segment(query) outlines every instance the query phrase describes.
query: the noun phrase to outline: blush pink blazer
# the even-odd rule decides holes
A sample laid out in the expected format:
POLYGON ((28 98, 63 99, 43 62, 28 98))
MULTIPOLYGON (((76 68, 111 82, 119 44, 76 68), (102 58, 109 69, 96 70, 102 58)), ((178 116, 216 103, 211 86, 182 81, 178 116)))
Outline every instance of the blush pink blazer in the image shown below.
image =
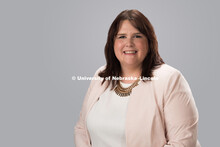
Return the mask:
MULTIPOLYGON (((125 128, 126 142, 126 147, 200 147, 197 137, 198 113, 192 93, 188 84, 181 73, 176 69, 166 64, 163 64, 157 69, 153 71, 154 77, 158 77, 158 80, 149 81, 145 82, 141 81, 139 85, 133 89, 128 103, 125 128)), ((90 138, 86 123, 87 114, 99 98, 101 94, 105 91, 107 83, 106 82, 101 87, 101 80, 92 80, 89 87, 82 106, 79 120, 74 128, 74 138, 76 147, 92 147, 90 138)), ((104 66, 96 70, 95 77, 98 77, 98 73, 105 68, 104 66)))

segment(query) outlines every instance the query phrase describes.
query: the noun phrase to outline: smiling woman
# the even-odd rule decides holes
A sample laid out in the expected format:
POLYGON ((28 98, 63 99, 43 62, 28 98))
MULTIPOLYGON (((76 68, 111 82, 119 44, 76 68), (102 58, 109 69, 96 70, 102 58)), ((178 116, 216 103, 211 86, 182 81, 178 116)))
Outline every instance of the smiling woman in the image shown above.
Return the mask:
MULTIPOLYGON (((133 77, 139 76, 141 71, 142 65, 142 63, 147 54, 148 50, 148 42, 147 38, 134 27, 132 25, 129 20, 125 20, 121 22, 118 33, 115 38, 114 49, 115 54, 120 63, 122 70, 122 76, 126 77, 127 76, 135 76, 133 77), (131 75, 126 75, 129 74, 131 75)), ((121 81, 126 83, 127 81, 121 81)), ((127 82, 132 82, 134 81, 129 81, 127 82)))
MULTIPOLYGON (((107 42, 105 48, 105 55, 107 64, 106 69, 99 73, 100 77, 118 76, 151 77, 153 76, 152 71, 164 63, 158 52, 158 44, 155 33, 153 27, 150 22, 143 14, 136 10, 125 10, 118 15, 110 27, 108 34, 107 42)), ((111 82, 111 88, 112 90, 119 81, 114 80, 110 80, 107 82, 109 86, 111 82)), ((120 82, 128 83, 135 82, 130 80, 125 82, 124 80, 120 82)), ((104 79, 103 83, 106 81, 104 79)))
POLYGON ((197 137, 198 113, 192 93, 187 82, 180 71, 164 63, 158 52, 158 44, 153 27, 150 22, 142 13, 137 10, 125 10, 118 15, 110 27, 108 34, 107 42, 105 46, 105 55, 107 64, 99 68, 93 76, 102 78, 102 81, 98 80, 92 81, 85 97, 80 115, 80 118, 75 127, 75 141, 76 147, 200 147, 197 137), (143 80, 147 77, 156 77, 158 80, 143 80), (134 77, 129 79, 125 77, 134 77), (113 78, 115 77, 123 77, 121 78, 113 78))

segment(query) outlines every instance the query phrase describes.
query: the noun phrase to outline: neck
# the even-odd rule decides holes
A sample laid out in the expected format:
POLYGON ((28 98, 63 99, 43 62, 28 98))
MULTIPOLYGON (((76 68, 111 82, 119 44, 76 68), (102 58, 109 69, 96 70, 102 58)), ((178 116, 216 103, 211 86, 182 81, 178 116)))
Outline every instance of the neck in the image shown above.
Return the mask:
MULTIPOLYGON (((125 77, 131 77, 135 78, 133 77, 139 78, 141 76, 141 72, 142 72, 141 66, 137 67, 126 67, 126 68, 121 66, 122 70, 122 75, 120 76, 125 77)), ((121 80, 121 82, 126 83, 132 83, 136 80, 121 80)))

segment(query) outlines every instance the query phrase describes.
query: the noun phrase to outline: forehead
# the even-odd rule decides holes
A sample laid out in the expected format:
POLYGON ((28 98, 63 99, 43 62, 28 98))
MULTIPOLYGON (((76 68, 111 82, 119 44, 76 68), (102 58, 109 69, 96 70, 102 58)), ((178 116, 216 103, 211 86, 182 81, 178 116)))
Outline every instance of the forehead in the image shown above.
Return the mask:
POLYGON ((131 22, 128 20, 125 20, 121 21, 119 26, 118 33, 121 32, 119 33, 133 32, 139 32, 139 30, 133 26, 131 22))

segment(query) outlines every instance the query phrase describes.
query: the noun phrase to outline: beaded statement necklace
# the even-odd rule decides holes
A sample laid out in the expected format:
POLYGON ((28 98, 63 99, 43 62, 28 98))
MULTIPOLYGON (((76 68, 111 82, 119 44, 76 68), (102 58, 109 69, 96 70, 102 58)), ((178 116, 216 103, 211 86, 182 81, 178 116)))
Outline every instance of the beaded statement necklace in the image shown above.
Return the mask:
POLYGON ((137 83, 141 80, 139 79, 138 79, 128 87, 127 88, 123 88, 120 82, 118 80, 117 85, 114 90, 117 95, 121 97, 131 96, 130 95, 131 93, 133 88, 139 84, 137 83))

